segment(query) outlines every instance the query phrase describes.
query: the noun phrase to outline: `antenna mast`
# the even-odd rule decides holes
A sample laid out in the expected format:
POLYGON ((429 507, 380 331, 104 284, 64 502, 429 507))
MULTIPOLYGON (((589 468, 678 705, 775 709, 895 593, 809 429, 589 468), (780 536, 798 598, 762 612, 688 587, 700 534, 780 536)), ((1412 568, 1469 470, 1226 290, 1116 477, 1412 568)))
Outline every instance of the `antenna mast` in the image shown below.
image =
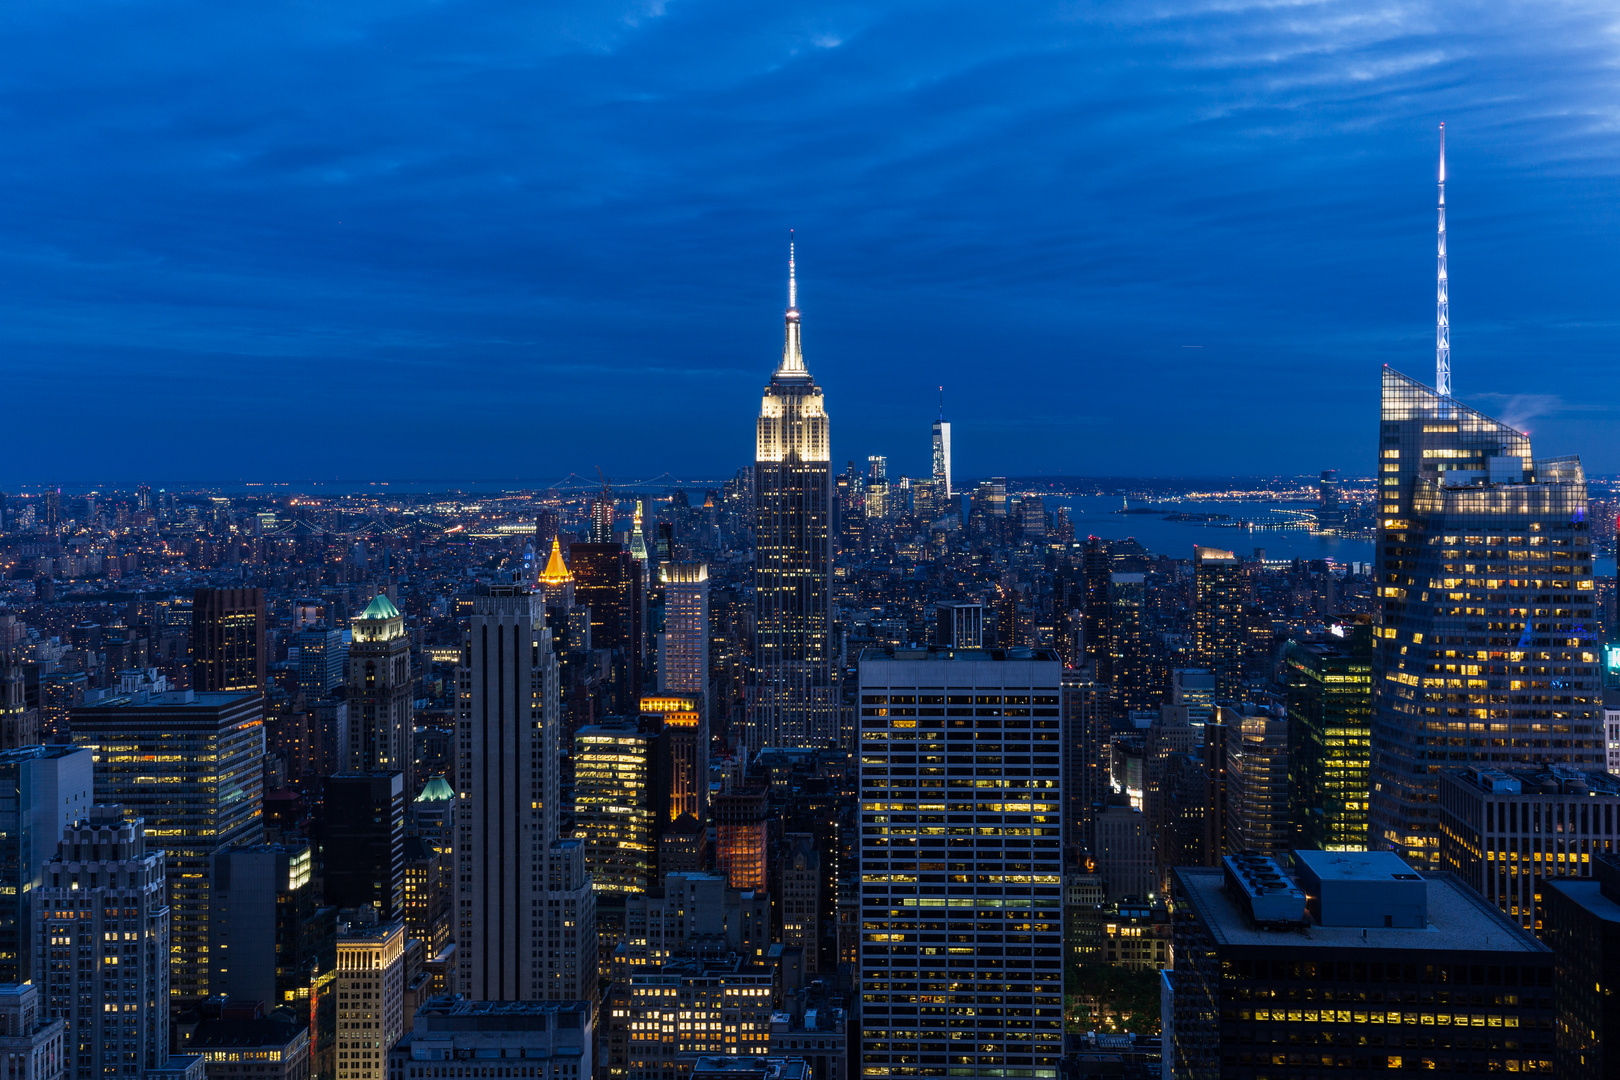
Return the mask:
POLYGON ((1440 125, 1439 190, 1438 205, 1436 368, 1436 391, 1443 399, 1451 396, 1451 375, 1445 203, 1445 131, 1443 121, 1440 125))

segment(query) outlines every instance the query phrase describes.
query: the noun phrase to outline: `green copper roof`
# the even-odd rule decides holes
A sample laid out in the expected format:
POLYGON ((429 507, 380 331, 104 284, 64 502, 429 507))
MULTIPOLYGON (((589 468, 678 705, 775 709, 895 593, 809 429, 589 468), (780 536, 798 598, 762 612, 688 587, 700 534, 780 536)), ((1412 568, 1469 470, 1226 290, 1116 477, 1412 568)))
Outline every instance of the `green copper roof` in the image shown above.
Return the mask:
POLYGON ((401 614, 396 607, 384 593, 379 593, 371 602, 362 613, 360 618, 369 620, 374 619, 380 620, 400 618, 401 614))
POLYGON ((415 802, 440 802, 454 800, 454 790, 443 775, 435 775, 425 784, 420 794, 416 797, 415 802))

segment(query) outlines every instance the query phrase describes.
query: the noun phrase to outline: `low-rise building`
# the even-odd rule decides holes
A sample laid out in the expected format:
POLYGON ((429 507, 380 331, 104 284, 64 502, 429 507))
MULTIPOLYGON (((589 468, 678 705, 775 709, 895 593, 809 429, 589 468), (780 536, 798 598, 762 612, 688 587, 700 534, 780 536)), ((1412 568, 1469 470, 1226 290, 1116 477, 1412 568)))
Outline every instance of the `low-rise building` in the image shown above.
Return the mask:
POLYGON ((1112 965, 1143 971, 1158 971, 1170 965, 1171 924, 1169 911, 1164 903, 1127 899, 1105 906, 1101 918, 1101 960, 1112 965))
POLYGON ((188 1045, 189 1049, 202 1056, 208 1080, 307 1080, 311 1076, 309 1026, 275 1019, 252 1018, 207 1020, 198 1025, 188 1045))
POLYGON ((771 1056, 764 1057, 736 1055, 722 1056, 703 1056, 694 1060, 690 1074, 693 1080, 811 1080, 819 1077, 805 1060, 798 1058, 771 1056))
POLYGON ((627 1074, 630 1080, 661 1080, 690 1070, 698 1056, 718 1054, 764 1055, 770 1052, 774 981, 773 971, 765 965, 744 964, 736 955, 724 960, 674 960, 655 971, 640 971, 630 976, 627 1013, 627 1074))
POLYGON ((493 1075, 488 1071, 495 1066, 514 1080, 589 1080, 593 1075, 593 1002, 578 1001, 471 1001, 459 995, 442 995, 429 1000, 415 1015, 411 1029, 394 1044, 388 1055, 388 1080, 462 1080, 493 1075))

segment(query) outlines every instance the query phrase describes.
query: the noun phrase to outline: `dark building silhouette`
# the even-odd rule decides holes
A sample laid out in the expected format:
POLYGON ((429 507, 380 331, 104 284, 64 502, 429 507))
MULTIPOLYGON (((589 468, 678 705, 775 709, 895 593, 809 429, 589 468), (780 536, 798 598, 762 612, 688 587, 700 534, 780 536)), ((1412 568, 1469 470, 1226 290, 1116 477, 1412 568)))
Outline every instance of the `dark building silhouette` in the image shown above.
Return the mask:
POLYGON ((264 687, 266 610, 263 590, 259 588, 227 589, 205 589, 197 589, 193 597, 190 657, 192 689, 201 692, 257 691, 264 687))
POLYGON ((402 771, 340 774, 326 779, 323 817, 326 823, 324 850, 324 886, 326 903, 339 908, 374 906, 383 922, 403 917, 405 786, 402 771))

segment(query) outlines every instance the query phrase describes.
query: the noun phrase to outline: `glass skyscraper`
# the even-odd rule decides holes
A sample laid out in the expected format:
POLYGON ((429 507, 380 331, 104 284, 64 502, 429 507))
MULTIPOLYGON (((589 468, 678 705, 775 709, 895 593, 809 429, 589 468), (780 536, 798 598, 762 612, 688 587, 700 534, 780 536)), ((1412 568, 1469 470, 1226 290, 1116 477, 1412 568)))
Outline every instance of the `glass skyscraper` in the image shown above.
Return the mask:
POLYGON ((783 358, 764 393, 757 425, 755 480, 756 534, 756 684, 748 736, 750 753, 765 745, 785 747, 831 746, 838 738, 838 703, 832 683, 832 652, 830 631, 831 493, 829 425, 822 391, 804 366, 792 254, 783 358))
POLYGON ((1543 764, 1602 769, 1601 692, 1591 539, 1586 520, 1587 488, 1578 457, 1533 460, 1528 436, 1386 367, 1383 372, 1378 499, 1379 536, 1375 560, 1378 600, 1374 655, 1370 845, 1395 850, 1420 865, 1434 866, 1438 853, 1437 773, 1471 765, 1543 764))
POLYGON ((1283 655, 1289 722, 1289 788, 1293 803, 1293 848, 1320 850, 1364 850, 1367 846, 1367 813, 1371 710, 1372 626, 1354 626, 1348 640, 1323 642, 1289 642, 1283 655))

